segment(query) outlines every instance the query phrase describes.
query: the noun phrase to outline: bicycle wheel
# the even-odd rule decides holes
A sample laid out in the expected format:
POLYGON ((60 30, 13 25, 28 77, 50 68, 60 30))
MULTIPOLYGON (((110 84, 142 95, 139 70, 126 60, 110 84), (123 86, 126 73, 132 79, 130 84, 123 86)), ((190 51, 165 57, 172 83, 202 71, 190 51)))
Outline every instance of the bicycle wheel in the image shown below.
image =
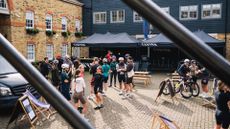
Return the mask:
POLYGON ((181 86, 180 90, 180 94, 183 95, 181 96, 187 99, 191 97, 192 95, 192 89, 190 85, 189 84, 185 84, 185 86, 181 86))
POLYGON ((162 81, 160 84, 159 88, 161 89, 162 86, 164 86, 163 92, 161 92, 165 95, 169 95, 170 94, 167 84, 166 86, 167 82, 166 81, 162 81))
POLYGON ((192 96, 197 97, 198 96, 200 92, 200 88, 198 84, 196 83, 191 83, 190 86, 191 84, 192 92, 192 96))

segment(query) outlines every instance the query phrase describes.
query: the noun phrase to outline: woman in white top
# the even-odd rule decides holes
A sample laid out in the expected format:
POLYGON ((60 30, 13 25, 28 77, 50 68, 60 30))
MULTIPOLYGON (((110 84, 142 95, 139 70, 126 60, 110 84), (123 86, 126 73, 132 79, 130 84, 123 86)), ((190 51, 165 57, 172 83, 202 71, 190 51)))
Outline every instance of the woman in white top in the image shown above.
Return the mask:
POLYGON ((81 102, 83 106, 82 113, 85 114, 87 110, 87 103, 85 98, 84 95, 86 85, 85 84, 84 78, 80 76, 81 71, 78 68, 76 71, 76 77, 74 81, 73 88, 73 99, 75 104, 75 108, 78 109, 79 104, 78 102, 80 99, 80 103, 81 102))

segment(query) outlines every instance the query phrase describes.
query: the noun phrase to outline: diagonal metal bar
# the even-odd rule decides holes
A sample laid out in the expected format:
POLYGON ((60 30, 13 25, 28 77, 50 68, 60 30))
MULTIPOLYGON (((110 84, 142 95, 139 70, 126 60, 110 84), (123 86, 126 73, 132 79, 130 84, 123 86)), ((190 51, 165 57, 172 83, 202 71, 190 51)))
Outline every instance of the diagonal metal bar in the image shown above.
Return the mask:
POLYGON ((123 0, 124 2, 140 14, 151 23, 161 31, 176 44, 178 48, 179 48, 184 52, 197 60, 210 70, 211 72, 230 86, 230 64, 226 59, 216 52, 210 47, 204 43, 201 39, 198 38, 190 31, 180 23, 171 16, 162 11, 160 7, 157 5, 151 0, 123 0))
POLYGON ((0 53, 26 78, 31 85, 33 85, 36 90, 57 110, 70 125, 76 129, 93 129, 93 127, 81 117, 80 113, 59 93, 40 73, 40 72, 31 65, 14 47, 9 41, 7 41, 0 33, 0 53))

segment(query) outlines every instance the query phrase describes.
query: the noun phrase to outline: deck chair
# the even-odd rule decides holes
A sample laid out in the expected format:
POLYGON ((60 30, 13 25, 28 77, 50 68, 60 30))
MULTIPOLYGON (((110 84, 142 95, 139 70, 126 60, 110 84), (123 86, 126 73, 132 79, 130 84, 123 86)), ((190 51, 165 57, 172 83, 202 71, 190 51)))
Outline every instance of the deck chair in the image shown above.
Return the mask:
POLYGON ((26 90, 27 91, 23 94, 26 95, 27 95, 31 101, 33 106, 34 106, 35 109, 38 114, 40 114, 47 119, 49 119, 51 115, 52 115, 57 112, 55 110, 54 112, 51 108, 51 105, 44 101, 46 100, 44 98, 43 101, 37 99, 30 91, 26 90))
POLYGON ((179 128, 176 124, 176 123, 172 121, 167 118, 157 114, 154 114, 153 117, 152 125, 151 129, 179 129, 179 128))
POLYGON ((210 95, 208 96, 199 96, 198 99, 199 97, 202 101, 202 105, 201 103, 202 106, 215 109, 216 108, 216 104, 214 96, 210 95))

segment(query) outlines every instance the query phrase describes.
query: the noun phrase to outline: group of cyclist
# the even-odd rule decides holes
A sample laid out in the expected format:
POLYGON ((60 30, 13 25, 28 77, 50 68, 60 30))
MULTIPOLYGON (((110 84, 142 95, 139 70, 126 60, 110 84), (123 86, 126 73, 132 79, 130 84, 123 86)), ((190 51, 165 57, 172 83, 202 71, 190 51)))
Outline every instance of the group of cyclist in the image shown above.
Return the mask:
POLYGON ((183 61, 183 64, 179 65, 177 71, 180 76, 181 76, 184 81, 187 81, 189 78, 194 84, 197 83, 197 79, 198 77, 202 79, 201 80, 202 91, 205 93, 209 92, 208 91, 209 74, 209 73, 206 68, 201 66, 201 65, 198 64, 196 60, 192 60, 186 59, 183 61))

